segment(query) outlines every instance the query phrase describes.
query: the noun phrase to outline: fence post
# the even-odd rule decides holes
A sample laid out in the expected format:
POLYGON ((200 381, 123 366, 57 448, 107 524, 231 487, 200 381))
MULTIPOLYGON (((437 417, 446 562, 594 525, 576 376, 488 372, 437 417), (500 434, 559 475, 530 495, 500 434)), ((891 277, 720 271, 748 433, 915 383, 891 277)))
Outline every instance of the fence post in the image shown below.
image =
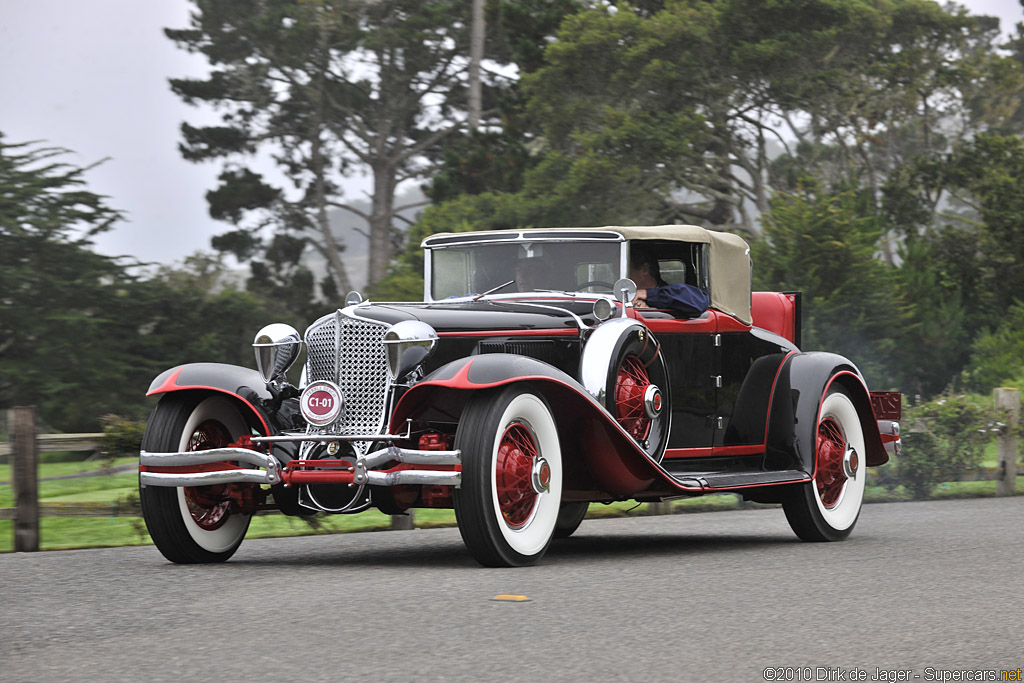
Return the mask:
POLYGON ((1019 390, 1008 388, 995 388, 994 393, 996 411, 1002 413, 1002 419, 1006 421, 1007 427, 998 437, 998 466, 1000 470, 996 485, 996 495, 1001 496, 1015 495, 1017 483, 1017 468, 1018 444, 1017 429, 1020 423, 1020 411, 1021 403, 1019 390))
POLYGON ((38 496, 38 450, 36 438, 36 416, 34 407, 13 407, 9 413, 9 418, 12 447, 12 477, 16 511, 14 523, 14 552, 33 552, 39 550, 39 522, 40 512, 38 496))

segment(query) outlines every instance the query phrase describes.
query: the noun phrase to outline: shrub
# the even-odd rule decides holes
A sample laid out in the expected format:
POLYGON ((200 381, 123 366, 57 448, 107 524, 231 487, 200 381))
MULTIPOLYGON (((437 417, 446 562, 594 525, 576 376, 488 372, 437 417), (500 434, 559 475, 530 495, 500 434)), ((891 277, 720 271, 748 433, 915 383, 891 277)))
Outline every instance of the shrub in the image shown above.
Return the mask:
POLYGON ((991 437, 987 427, 992 421, 989 409, 979 405, 965 396, 948 393, 937 399, 906 410, 903 423, 903 452, 895 459, 894 478, 887 484, 891 488, 901 484, 917 499, 926 499, 940 482, 956 480, 964 471, 979 468, 984 449, 991 437))
POLYGON ((104 456, 111 460, 118 457, 137 456, 141 448, 142 439, 145 429, 145 422, 137 421, 111 414, 100 418, 104 435, 103 450, 104 456))

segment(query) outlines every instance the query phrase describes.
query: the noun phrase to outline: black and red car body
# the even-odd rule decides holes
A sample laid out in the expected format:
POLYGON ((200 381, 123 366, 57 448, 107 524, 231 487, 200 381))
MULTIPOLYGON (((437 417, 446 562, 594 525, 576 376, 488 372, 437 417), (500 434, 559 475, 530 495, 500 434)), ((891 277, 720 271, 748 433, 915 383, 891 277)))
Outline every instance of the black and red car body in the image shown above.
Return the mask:
POLYGON ((161 396, 147 427, 140 464, 141 502, 149 532, 163 555, 175 562, 221 562, 236 552, 254 512, 273 507, 286 514, 355 513, 374 507, 393 515, 418 507, 453 507, 462 536, 473 557, 486 566, 525 566, 542 558, 553 538, 571 535, 591 504, 624 500, 653 501, 731 491, 753 501, 781 503, 795 534, 809 541, 841 540, 850 534, 860 513, 867 467, 882 465, 899 446, 900 394, 871 393, 854 362, 833 353, 801 351, 800 293, 750 291, 750 253, 741 237, 690 226, 508 230, 435 235, 425 240, 425 301, 373 303, 351 295, 348 304, 311 324, 302 338, 288 325, 270 324, 254 340, 258 370, 205 362, 172 368, 155 379, 148 393, 161 396), (631 252, 655 253, 662 283, 699 288, 711 303, 700 315, 634 306, 635 284, 628 279, 631 252), (305 345, 306 359, 299 387, 288 384, 285 374, 305 345), (528 260, 539 279, 520 292, 516 266, 528 260))

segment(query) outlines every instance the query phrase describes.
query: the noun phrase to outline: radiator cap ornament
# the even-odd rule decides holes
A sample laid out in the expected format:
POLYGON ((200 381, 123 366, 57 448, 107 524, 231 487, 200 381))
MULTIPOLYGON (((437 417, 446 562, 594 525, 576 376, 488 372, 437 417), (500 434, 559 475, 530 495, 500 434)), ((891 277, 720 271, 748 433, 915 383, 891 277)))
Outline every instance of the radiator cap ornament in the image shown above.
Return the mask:
POLYGON ((344 403, 343 395, 340 388, 331 381, 321 380, 309 384, 304 390, 300 399, 300 410, 307 422, 314 426, 323 427, 334 423, 340 418, 344 403))

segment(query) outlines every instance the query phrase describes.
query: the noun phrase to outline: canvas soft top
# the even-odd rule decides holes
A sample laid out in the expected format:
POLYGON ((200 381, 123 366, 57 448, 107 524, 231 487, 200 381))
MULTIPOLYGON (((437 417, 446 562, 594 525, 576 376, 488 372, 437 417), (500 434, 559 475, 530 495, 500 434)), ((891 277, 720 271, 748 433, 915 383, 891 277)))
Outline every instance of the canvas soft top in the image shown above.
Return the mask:
POLYGON ((664 225, 660 226, 609 226, 594 228, 539 228, 434 234, 421 243, 424 248, 467 245, 474 242, 533 240, 584 239, 666 240, 709 244, 709 271, 711 307, 734 317, 747 324, 751 324, 751 268, 749 247, 743 238, 731 233, 715 231, 692 225, 664 225))

